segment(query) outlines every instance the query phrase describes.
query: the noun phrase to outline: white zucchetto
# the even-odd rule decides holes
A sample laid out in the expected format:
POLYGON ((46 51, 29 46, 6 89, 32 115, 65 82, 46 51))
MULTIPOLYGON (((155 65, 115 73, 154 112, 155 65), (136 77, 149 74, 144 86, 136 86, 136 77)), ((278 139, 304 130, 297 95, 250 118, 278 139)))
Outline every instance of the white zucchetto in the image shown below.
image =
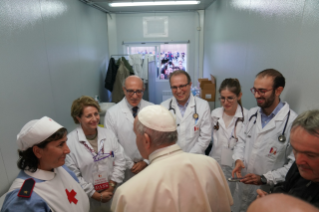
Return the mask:
POLYGON ((168 110, 164 107, 160 105, 153 105, 143 108, 138 114, 138 120, 145 126, 151 129, 162 132, 171 132, 176 131, 177 127, 176 126, 176 122, 175 118, 169 110, 168 110))
POLYGON ((38 119, 32 120, 25 124, 18 135, 17 136, 17 141, 19 149, 19 150, 23 151, 35 145, 40 143, 45 140, 52 135, 57 131, 64 127, 59 124, 50 118, 46 116, 45 116, 40 119, 38 119))

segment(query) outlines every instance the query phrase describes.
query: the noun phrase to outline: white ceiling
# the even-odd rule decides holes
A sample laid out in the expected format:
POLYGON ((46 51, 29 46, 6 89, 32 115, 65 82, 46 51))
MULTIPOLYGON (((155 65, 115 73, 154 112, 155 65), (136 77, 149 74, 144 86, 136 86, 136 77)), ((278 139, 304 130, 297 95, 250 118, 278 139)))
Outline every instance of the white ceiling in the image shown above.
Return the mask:
POLYGON ((171 6, 173 5, 167 6, 151 6, 131 7, 111 7, 107 4, 114 2, 129 2, 156 1, 166 1, 164 0, 115 0, 111 1, 101 0, 83 0, 89 4, 92 4, 101 7, 106 10, 112 13, 131 12, 146 12, 167 11, 186 11, 203 10, 205 9, 212 4, 215 0, 199 0, 201 4, 193 5, 179 5, 171 6))

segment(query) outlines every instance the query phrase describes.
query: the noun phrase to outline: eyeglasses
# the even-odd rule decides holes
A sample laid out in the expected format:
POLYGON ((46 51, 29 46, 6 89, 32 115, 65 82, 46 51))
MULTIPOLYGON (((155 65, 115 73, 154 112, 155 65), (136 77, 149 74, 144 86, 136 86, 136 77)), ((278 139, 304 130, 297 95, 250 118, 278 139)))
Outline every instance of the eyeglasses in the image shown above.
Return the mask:
POLYGON ((126 92, 131 96, 135 94, 136 92, 136 95, 141 95, 143 92, 143 90, 135 90, 135 91, 130 89, 126 89, 125 87, 126 92))
POLYGON ((234 101, 234 97, 220 97, 219 99, 223 104, 226 100, 230 103, 232 103, 234 101))
POLYGON ((171 86, 172 91, 173 90, 177 90, 178 88, 181 89, 182 89, 189 85, 189 83, 186 83, 188 84, 177 86, 171 86))
POLYGON ((253 87, 253 88, 250 89, 250 90, 254 96, 256 92, 260 95, 265 95, 266 92, 273 90, 274 89, 267 89, 269 90, 265 89, 257 89, 253 87))

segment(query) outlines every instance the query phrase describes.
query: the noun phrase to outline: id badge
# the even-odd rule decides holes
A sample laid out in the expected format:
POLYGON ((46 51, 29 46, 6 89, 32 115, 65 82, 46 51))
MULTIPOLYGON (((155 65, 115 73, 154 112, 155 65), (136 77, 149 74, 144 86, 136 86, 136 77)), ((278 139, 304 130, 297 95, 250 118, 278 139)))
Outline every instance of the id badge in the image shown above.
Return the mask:
POLYGON ((222 165, 226 165, 232 167, 233 160, 232 157, 233 151, 229 148, 224 147, 222 148, 221 159, 221 163, 222 165))
POLYGON ((104 190, 109 188, 108 177, 107 172, 103 171, 101 172, 97 172, 93 173, 94 187, 95 190, 97 191, 104 190))

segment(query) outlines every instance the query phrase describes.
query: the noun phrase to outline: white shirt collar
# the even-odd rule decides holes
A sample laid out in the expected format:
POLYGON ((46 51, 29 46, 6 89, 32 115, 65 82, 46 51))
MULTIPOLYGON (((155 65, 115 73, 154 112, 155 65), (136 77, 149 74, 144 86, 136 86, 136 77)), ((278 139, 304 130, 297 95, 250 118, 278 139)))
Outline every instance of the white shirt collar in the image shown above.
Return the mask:
POLYGON ((34 173, 27 170, 24 170, 25 173, 30 176, 41 180, 47 180, 45 181, 51 180, 55 177, 56 173, 56 169, 55 168, 53 172, 51 171, 46 171, 38 168, 36 172, 34 172, 34 173))

